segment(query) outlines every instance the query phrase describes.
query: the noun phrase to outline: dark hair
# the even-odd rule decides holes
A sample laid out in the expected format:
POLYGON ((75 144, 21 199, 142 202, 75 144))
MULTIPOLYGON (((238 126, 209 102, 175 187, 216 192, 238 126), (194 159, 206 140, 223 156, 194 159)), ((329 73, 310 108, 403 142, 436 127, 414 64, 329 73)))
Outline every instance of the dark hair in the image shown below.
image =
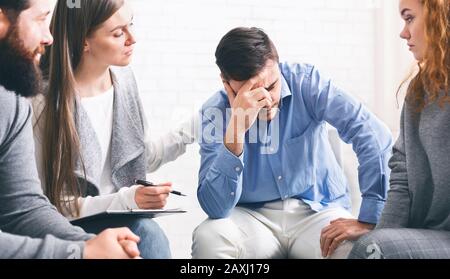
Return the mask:
POLYGON ((9 20, 13 23, 15 23, 17 18, 21 12, 29 8, 30 6, 29 0, 0 0, 0 8, 5 10, 5 13, 9 20))
POLYGON ((2 8, 14 10, 18 12, 22 11, 28 8, 29 8, 29 0, 0 0, 0 8, 2 8))
POLYGON ((229 80, 243 81, 251 78, 263 70, 268 60, 279 61, 278 53, 275 46, 266 33, 261 29, 253 27, 252 28, 238 27, 228 32, 221 40, 216 50, 216 63, 220 69, 224 79, 229 80))

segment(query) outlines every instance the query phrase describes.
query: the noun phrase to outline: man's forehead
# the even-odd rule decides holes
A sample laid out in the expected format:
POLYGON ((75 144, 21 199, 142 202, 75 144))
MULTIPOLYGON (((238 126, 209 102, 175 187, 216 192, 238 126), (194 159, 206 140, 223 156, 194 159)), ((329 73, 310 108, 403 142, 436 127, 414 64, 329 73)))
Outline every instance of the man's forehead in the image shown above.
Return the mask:
POLYGON ((269 60, 264 67, 257 76, 258 77, 263 79, 266 80, 271 77, 269 76, 272 75, 276 72, 276 71, 278 67, 278 64, 271 60, 269 60))
MULTIPOLYGON (((255 85, 256 89, 258 87, 268 87, 278 80, 278 69, 278 64, 274 62, 274 63, 269 64, 256 76, 252 77, 252 79, 254 79, 258 81, 255 85)), ((230 82, 233 83, 237 88, 238 89, 244 85, 247 81, 234 81, 230 82)))
POLYGON ((278 65, 275 63, 269 67, 266 67, 265 70, 266 71, 264 75, 263 73, 263 81, 266 86, 268 86, 270 85, 278 79, 278 65))

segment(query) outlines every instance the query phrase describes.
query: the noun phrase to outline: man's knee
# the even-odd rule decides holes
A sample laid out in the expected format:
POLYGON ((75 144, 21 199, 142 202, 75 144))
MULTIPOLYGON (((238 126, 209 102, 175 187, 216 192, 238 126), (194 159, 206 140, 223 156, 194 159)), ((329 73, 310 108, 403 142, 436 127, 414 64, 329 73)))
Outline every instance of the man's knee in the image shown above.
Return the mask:
POLYGON ((217 243, 224 239, 231 239, 236 235, 235 229, 232 223, 227 219, 219 219, 215 220, 211 219, 207 219, 202 223, 194 230, 193 235, 193 241, 199 243, 206 243, 210 245, 214 245, 214 243, 217 243))
POLYGON ((337 247, 337 248, 334 252, 329 258, 330 259, 346 259, 349 255, 354 245, 353 241, 345 241, 337 247))
POLYGON ((208 219, 202 223, 195 229, 193 233, 192 254, 193 258, 215 258, 216 256, 217 250, 221 250, 221 248, 230 247, 234 247, 239 238, 239 234, 237 229, 229 219, 220 219, 216 220, 208 219))

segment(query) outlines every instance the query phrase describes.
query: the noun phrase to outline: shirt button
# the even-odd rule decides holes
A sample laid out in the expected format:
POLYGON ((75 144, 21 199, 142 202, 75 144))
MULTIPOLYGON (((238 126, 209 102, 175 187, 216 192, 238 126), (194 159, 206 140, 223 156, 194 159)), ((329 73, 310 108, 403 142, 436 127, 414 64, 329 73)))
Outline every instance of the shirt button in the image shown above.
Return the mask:
POLYGON ((231 196, 234 196, 236 194, 233 192, 231 192, 231 196))
POLYGON ((289 196, 287 195, 286 194, 284 198, 287 199, 288 199, 289 196))
POLYGON ((235 168, 236 172, 240 172, 241 170, 241 168, 239 167, 237 167, 235 168))
POLYGON ((284 178, 281 176, 279 176, 278 179, 280 181, 284 178))

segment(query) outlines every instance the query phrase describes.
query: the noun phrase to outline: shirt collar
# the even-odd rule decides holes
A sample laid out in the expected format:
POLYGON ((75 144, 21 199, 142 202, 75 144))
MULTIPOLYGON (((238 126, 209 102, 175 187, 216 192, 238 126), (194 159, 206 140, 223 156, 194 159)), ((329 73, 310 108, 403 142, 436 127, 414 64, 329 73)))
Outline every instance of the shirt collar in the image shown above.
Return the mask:
MULTIPOLYGON (((281 72, 280 77, 281 75, 281 82, 282 84, 280 96, 281 96, 280 101, 280 110, 283 106, 283 102, 286 97, 292 96, 292 93, 286 80, 284 77, 283 73, 281 72)), ((280 70, 281 71, 281 67, 280 70)))
POLYGON ((284 98, 292 95, 292 93, 287 82, 282 73, 281 74, 281 80, 282 84, 281 91, 281 98, 284 99, 284 98))

